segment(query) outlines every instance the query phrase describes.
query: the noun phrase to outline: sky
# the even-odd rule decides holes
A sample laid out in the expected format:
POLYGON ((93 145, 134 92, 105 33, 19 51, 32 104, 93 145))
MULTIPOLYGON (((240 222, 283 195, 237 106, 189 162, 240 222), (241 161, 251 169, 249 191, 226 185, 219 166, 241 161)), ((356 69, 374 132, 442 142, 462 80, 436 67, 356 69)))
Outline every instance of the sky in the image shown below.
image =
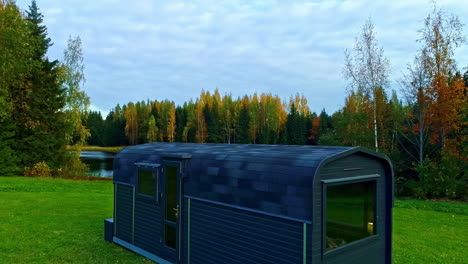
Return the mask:
MULTIPOLYGON (((256 93, 271 93, 285 100, 297 93, 305 95, 312 111, 318 112, 325 108, 328 113, 336 111, 343 106, 348 84, 343 75, 344 49, 351 49, 362 26, 368 17, 372 17, 378 40, 391 64, 390 89, 400 90, 398 82, 420 46, 418 30, 422 28, 424 19, 431 10, 433 2, 425 0, 391 0, 299 1, 247 0, 237 1, 203 0, 180 1, 138 0, 127 1, 113 0, 36 0, 54 45, 49 49, 48 56, 52 59, 61 59, 69 37, 81 36, 84 56, 86 82, 83 88, 90 98, 92 109, 101 111, 105 115, 117 104, 125 104, 131 101, 170 99, 178 104, 197 98, 202 89, 212 91, 217 88, 221 94, 230 94, 235 97, 256 93)), ((458 15, 464 26, 464 34, 468 36, 468 0, 441 0, 436 4, 446 12, 458 15)), ((464 45, 455 51, 455 56, 460 70, 468 66, 468 46, 464 45)), ((17 0, 18 5, 23 11, 29 7, 31 0, 17 0)))

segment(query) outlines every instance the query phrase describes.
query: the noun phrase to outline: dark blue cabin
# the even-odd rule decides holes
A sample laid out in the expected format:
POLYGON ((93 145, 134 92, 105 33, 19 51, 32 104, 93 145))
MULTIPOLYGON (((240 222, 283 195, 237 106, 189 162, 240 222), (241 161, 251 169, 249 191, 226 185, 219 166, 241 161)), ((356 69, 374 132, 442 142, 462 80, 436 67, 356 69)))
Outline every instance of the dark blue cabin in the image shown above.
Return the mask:
POLYGON ((300 264, 337 263, 391 263, 391 228, 393 193, 393 174, 390 161, 384 155, 359 147, 335 147, 311 146, 158 143, 150 143, 126 148, 118 153, 114 162, 114 218, 106 221, 106 239, 129 249, 159 263, 205 264, 294 263, 300 264))

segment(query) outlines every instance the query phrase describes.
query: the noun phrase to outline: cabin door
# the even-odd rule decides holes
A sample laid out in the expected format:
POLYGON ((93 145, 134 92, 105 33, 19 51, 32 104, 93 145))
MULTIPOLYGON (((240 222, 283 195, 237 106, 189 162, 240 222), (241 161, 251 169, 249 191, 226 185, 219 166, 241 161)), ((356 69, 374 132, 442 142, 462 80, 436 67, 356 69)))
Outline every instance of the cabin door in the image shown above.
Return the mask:
POLYGON ((181 191, 180 179, 181 169, 181 161, 165 161, 163 166, 162 197, 162 231, 163 237, 162 235, 163 258, 174 263, 179 263, 180 256, 179 247, 180 242, 179 239, 179 232, 181 207, 180 204, 181 199, 180 195, 181 191))

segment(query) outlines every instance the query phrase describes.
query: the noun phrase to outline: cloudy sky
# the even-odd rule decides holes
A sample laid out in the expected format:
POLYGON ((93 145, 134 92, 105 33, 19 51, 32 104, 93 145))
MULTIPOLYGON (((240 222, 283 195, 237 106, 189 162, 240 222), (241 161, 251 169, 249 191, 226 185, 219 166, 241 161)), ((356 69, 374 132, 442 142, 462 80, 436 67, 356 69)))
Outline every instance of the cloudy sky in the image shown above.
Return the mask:
MULTIPOLYGON (((367 17, 372 16, 379 42, 383 46, 392 66, 391 89, 400 89, 396 82, 418 49, 417 32, 422 26, 423 19, 431 10, 430 0, 403 0, 381 1, 372 0, 322 1, 292 1, 254 0, 232 1, 209 0, 175 1, 143 0, 122 1, 118 0, 36 0, 44 16, 44 20, 54 44, 49 51, 49 58, 61 59, 69 35, 82 37, 87 80, 84 89, 90 97, 93 107, 106 113, 118 103, 151 99, 170 99, 179 104, 197 97, 202 89, 213 91, 217 87, 222 94, 230 93, 234 96, 265 92, 275 94, 285 99, 298 92, 307 96, 312 111, 320 111, 323 107, 329 112, 336 111, 343 105, 347 84, 342 75, 343 51, 353 46, 354 39, 367 17)), ((447 12, 457 14, 463 23, 467 24, 468 4, 467 0, 440 0, 437 4, 447 12)), ((460 68, 468 66, 468 47, 457 49, 456 58, 460 68)), ((24 10, 30 5, 30 0, 18 0, 17 4, 24 10)), ((468 35, 468 25, 463 31, 468 35)))

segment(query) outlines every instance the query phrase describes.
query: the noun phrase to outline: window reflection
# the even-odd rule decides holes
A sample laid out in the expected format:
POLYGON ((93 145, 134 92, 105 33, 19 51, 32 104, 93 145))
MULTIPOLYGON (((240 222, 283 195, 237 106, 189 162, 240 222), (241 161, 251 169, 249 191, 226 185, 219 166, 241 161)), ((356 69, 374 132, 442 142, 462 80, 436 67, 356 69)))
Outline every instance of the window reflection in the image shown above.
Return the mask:
POLYGON ((355 241, 371 236, 375 234, 375 181, 368 181, 356 183, 326 186, 326 250, 328 251, 355 241))

